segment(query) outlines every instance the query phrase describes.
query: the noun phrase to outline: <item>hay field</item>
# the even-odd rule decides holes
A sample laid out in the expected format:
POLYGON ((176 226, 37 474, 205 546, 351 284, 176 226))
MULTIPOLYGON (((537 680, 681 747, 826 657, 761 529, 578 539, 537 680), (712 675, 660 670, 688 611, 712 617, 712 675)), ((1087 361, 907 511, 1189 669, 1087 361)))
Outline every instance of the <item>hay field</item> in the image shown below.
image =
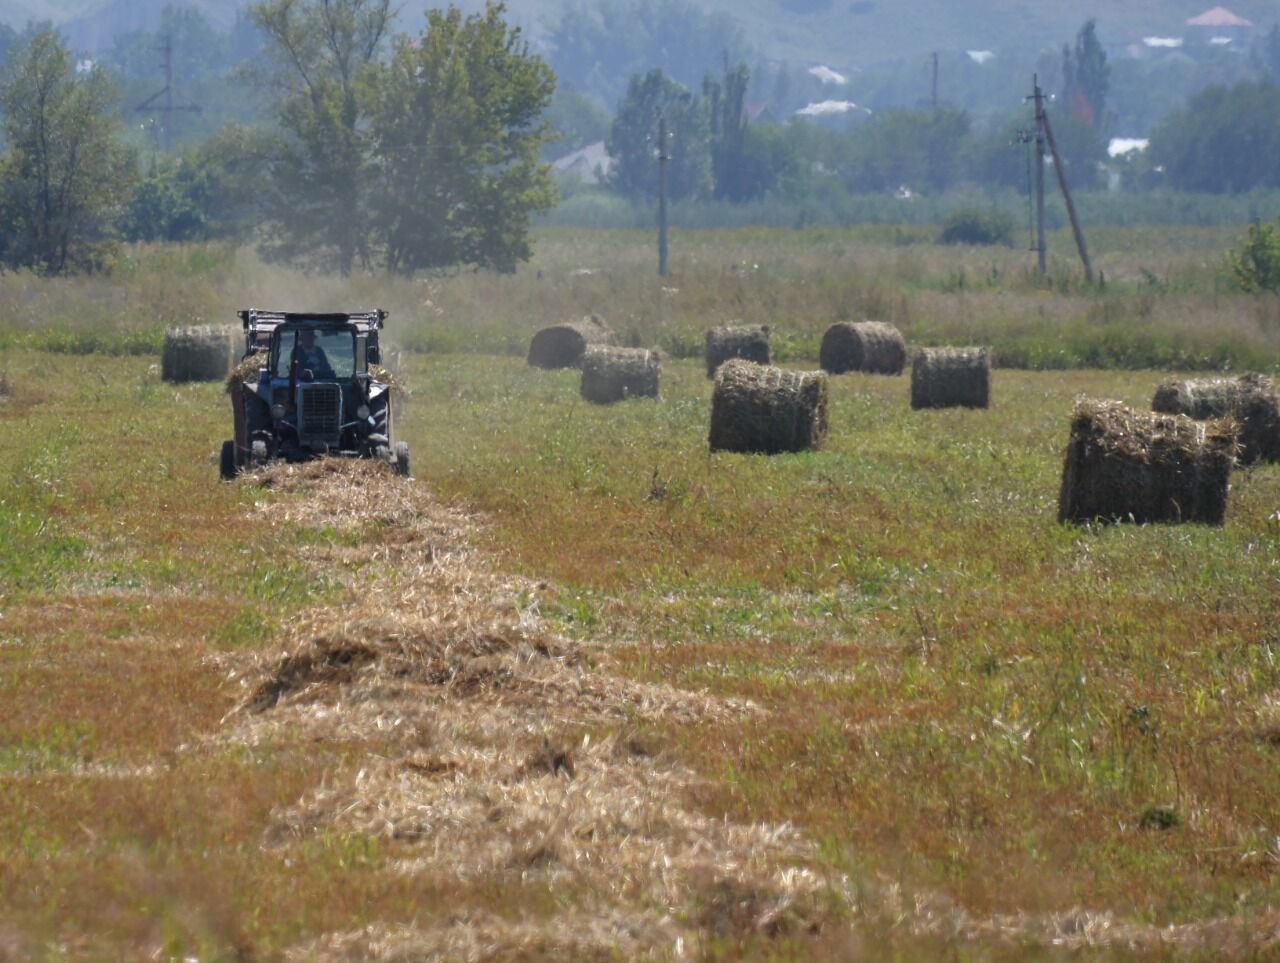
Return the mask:
MULTIPOLYGON (((908 377, 833 376, 823 450, 775 457, 707 453, 711 387, 699 358, 664 358, 662 397, 602 408, 581 400, 577 372, 529 369, 522 350, 555 306, 567 318, 595 309, 583 292, 650 298, 635 237, 602 237, 610 271, 569 278, 578 243, 560 234, 541 255, 544 274, 387 282, 394 332, 410 343, 399 373, 412 391, 399 425, 412 446, 416 480, 318 466, 218 484, 216 452, 230 425, 220 385, 163 383, 159 356, 129 353, 153 322, 90 312, 92 304, 153 304, 160 261, 113 281, 0 278, 0 301, 43 304, 63 326, 54 338, 11 311, 0 333, 0 775, 0 958, 262 960, 569 959, 1268 959, 1280 942, 1280 466, 1262 465, 1235 475, 1225 526, 1068 528, 1055 521, 1072 401, 1081 393, 1146 407, 1165 370, 993 371, 990 410, 911 411, 908 377)), ((1276 356, 1267 304, 1214 292, 1206 236, 1182 250, 1172 234, 1164 248, 1174 289, 1151 294, 1149 314, 1128 314, 1141 291, 1041 290, 1014 276, 981 304, 1044 306, 1028 334, 1058 344, 1079 312, 1116 311, 1104 330, 1176 332, 1276 356)), ((785 236, 776 248, 790 273, 765 289, 773 310, 809 296, 813 354, 839 292, 871 283, 892 303, 946 305, 941 331, 978 307, 941 280, 982 255, 847 238, 850 253, 884 269, 880 281, 819 274, 836 238, 785 236)), ((241 284, 262 304, 312 283, 324 295, 372 304, 380 281, 308 281, 235 257, 176 275, 173 291, 203 320, 241 284)), ((677 320, 639 319, 673 344, 741 278, 728 267, 765 248, 768 234, 711 237, 667 304, 698 293, 677 320)), ((778 322, 749 297, 723 315, 778 322)))
POLYGON ((1079 950, 1121 958, 1264 957, 1278 936, 1280 676, 1275 657, 1280 571, 1280 469, 1266 465, 1237 476, 1226 527, 1063 529, 1053 519, 1071 399, 1081 391, 1142 404, 1158 374, 995 372, 991 410, 911 412, 906 378, 847 375, 831 380, 831 429, 824 451, 771 458, 706 453, 710 385, 698 361, 668 361, 663 399, 601 409, 579 399, 576 372, 538 372, 511 358, 409 355, 403 374, 414 390, 405 418, 419 479, 295 470, 221 486, 213 456, 227 424, 217 385, 166 386, 146 360, 9 352, 10 395, 0 405, 0 696, 0 944, 9 958, 381 959, 460 958, 1053 958, 1079 950))

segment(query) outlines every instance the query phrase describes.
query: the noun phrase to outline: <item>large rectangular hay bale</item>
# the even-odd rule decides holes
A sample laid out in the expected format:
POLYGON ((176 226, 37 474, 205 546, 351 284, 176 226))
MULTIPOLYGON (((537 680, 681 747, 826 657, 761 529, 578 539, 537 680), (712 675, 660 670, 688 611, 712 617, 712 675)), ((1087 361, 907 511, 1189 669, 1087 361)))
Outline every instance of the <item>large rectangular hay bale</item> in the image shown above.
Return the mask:
POLYGON ((811 450, 820 446, 827 432, 828 378, 822 371, 797 372, 732 358, 721 366, 716 376, 713 392, 709 440, 710 450, 770 454, 811 450))
POLYGON ((177 383, 195 381, 219 381, 227 377, 239 358, 240 330, 227 326, 198 325, 166 328, 163 345, 161 372, 163 380, 177 383))
POLYGON ((821 342, 819 362, 822 369, 833 374, 857 372, 900 375, 906 363, 906 343, 901 333, 894 325, 883 322, 837 322, 828 328, 821 342))
POLYGON ((1186 415, 1197 420, 1230 417, 1239 424, 1241 452, 1238 459, 1246 465, 1262 461, 1274 462, 1280 460, 1280 397, 1272 380, 1260 374, 1248 373, 1234 378, 1170 379, 1157 386, 1151 407, 1158 412, 1186 415))
POLYGON ((911 405, 912 409, 953 407, 988 408, 990 393, 990 349, 985 347, 941 347, 919 349, 913 357, 911 381, 911 405))
POLYGON ((1231 420, 1199 422, 1185 416, 1135 411, 1119 402, 1080 398, 1075 404, 1060 491, 1059 520, 1080 523, 1093 521, 1178 522, 1223 523, 1231 473, 1237 449, 1237 427, 1231 420))
POLYGON ((730 324, 713 328, 706 332, 704 354, 708 378, 713 378, 721 365, 730 359, 737 358, 765 365, 771 364, 770 329, 768 325, 752 325, 730 324))
POLYGON ((621 348, 596 345, 588 347, 583 357, 580 393, 585 400, 599 404, 609 404, 630 398, 647 397, 658 398, 661 367, 659 355, 656 351, 636 348, 621 348))
POLYGON ((553 325, 536 332, 531 341, 527 360, 529 365, 545 369, 580 367, 586 348, 591 345, 613 345, 617 343, 616 335, 598 316, 590 315, 578 321, 553 325))

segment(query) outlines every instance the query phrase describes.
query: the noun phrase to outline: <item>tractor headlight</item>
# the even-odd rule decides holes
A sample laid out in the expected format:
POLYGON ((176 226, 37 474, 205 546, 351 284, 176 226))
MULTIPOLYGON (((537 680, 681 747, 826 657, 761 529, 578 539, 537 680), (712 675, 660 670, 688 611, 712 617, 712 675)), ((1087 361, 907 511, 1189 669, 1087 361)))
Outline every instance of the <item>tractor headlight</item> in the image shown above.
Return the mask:
POLYGON ((286 409, 284 405, 279 403, 271 405, 270 411, 272 418, 276 421, 280 421, 285 417, 286 409))
POLYGON ((357 417, 362 420, 367 420, 370 415, 370 410, 368 406, 362 403, 357 409, 356 412, 357 417))

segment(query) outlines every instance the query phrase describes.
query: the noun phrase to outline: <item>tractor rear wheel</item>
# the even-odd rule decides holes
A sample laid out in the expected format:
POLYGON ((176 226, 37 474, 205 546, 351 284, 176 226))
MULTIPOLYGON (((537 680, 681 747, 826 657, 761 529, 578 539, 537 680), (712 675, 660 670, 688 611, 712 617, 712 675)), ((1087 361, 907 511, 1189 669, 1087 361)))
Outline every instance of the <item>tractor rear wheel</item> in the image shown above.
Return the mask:
POLYGON ((394 466, 396 474, 405 477, 410 477, 410 460, 409 447, 407 443, 401 441, 395 443, 394 448, 395 459, 394 466))
POLYGON ((220 457, 220 478, 225 481, 232 480, 236 477, 238 470, 235 461, 235 444, 233 440, 226 440, 222 445, 220 457))

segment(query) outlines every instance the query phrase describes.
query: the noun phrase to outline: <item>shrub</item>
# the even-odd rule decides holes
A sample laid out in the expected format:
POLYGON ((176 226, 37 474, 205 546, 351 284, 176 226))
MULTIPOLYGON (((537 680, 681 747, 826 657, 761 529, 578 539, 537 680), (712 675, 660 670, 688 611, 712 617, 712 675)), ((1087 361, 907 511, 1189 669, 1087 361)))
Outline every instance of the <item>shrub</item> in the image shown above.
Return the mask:
POLYGON ((1013 246, 1014 223, 1012 218, 1000 211, 986 211, 974 209, 961 209, 949 216, 944 223, 940 236, 940 242, 946 244, 994 245, 1013 246))
POLYGON ((1276 226, 1255 222, 1241 240, 1240 250, 1230 250, 1227 255, 1228 266, 1234 279, 1241 289, 1247 292, 1269 291, 1280 294, 1280 232, 1276 226))

